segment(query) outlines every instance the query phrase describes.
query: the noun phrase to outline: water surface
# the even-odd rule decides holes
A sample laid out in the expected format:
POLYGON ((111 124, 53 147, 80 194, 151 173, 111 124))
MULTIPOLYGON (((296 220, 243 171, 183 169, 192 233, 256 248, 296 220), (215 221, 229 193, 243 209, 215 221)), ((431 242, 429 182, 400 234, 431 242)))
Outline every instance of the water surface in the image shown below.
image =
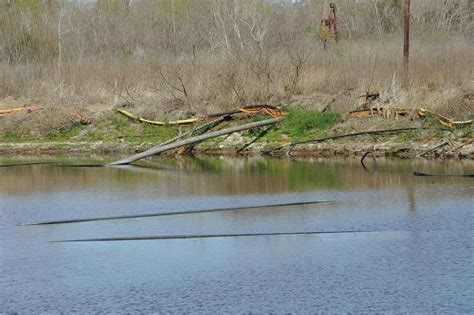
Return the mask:
MULTIPOLYGON (((474 312, 474 179, 457 177, 414 177, 411 172, 418 170, 435 173, 474 173, 473 162, 443 162, 378 160, 375 173, 365 171, 356 160, 317 160, 295 161, 257 158, 187 158, 179 160, 155 159, 137 166, 113 168, 60 168, 49 165, 35 165, 0 169, 0 313, 16 312, 27 313, 112 312, 116 313, 149 312, 295 312, 312 311, 345 312, 474 312), (24 227, 16 225, 28 222, 230 207, 260 205, 312 200, 335 200, 331 203, 145 218, 24 227), (306 231, 355 231, 355 233, 216 238, 111 242, 52 243, 57 240, 171 235, 308 232, 306 231)), ((45 157, 3 157, 1 163, 43 161, 45 157)), ((91 159, 55 157, 46 157, 64 163, 90 163, 91 159)), ((91 162, 100 163, 114 158, 95 157, 91 162)))

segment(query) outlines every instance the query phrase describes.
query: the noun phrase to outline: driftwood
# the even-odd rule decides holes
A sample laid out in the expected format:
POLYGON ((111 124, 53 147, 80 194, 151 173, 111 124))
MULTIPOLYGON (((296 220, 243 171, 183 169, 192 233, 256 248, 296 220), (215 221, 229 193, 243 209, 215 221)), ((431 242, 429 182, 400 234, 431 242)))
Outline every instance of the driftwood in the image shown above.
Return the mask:
POLYGON ((281 117, 266 120, 245 124, 244 125, 231 127, 201 135, 180 141, 166 145, 157 147, 156 146, 146 151, 121 160, 116 161, 107 165, 112 166, 129 164, 133 162, 150 156, 159 154, 163 152, 167 151, 187 145, 199 142, 216 137, 224 135, 251 129, 264 126, 275 124, 279 122, 284 118, 281 117))

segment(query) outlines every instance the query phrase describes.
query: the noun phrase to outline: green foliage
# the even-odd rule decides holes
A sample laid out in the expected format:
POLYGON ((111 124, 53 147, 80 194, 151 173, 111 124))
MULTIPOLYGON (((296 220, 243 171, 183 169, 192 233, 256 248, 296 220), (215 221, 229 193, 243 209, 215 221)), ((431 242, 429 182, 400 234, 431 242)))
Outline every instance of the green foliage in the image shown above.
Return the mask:
POLYGON ((307 111, 303 109, 299 108, 292 108, 284 121, 282 125, 282 131, 293 137, 300 137, 305 135, 310 131, 315 129, 320 131, 329 129, 341 120, 341 116, 339 113, 327 112, 319 112, 307 111))
POLYGON ((71 124, 71 125, 56 131, 52 131, 46 134, 44 138, 46 139, 44 140, 57 141, 65 141, 70 139, 78 135, 80 131, 84 128, 84 126, 79 124, 71 124))
POLYGON ((20 135, 15 131, 5 131, 7 132, 3 132, 0 136, 0 140, 1 138, 2 142, 19 142, 20 138, 21 140, 21 135, 20 135))

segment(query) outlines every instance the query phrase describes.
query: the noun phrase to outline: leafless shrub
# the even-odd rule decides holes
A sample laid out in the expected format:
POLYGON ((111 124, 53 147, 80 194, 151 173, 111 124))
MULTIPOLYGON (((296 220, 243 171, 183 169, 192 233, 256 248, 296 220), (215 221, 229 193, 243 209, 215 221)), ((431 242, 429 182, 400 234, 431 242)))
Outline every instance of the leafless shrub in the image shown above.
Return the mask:
POLYGON ((82 2, 0 1, 0 96, 29 97, 60 104, 112 104, 118 101, 152 108, 156 115, 180 112, 184 115, 221 109, 252 103, 276 103, 288 101, 295 95, 334 94, 344 90, 366 91, 370 89, 382 90, 400 105, 417 105, 424 96, 427 107, 456 108, 453 104, 457 98, 429 97, 445 90, 455 90, 457 94, 472 93, 474 64, 472 39, 468 36, 473 33, 472 0, 413 1, 413 32, 410 83, 413 89, 409 95, 398 89, 401 70, 402 0, 337 1, 340 43, 332 43, 324 50, 318 36, 321 17, 328 12, 328 4, 324 1, 307 1, 305 6, 279 6, 263 0, 145 0, 136 1, 108 0, 86 5, 82 2))

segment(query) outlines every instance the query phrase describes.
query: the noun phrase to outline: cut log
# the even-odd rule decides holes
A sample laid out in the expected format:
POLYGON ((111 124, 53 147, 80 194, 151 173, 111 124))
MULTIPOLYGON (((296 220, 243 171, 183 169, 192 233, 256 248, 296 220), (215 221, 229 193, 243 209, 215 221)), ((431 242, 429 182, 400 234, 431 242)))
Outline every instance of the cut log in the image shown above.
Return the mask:
POLYGON ((127 158, 113 162, 108 164, 108 166, 123 165, 129 164, 136 161, 150 156, 155 155, 183 146, 199 142, 216 137, 224 135, 251 129, 264 126, 275 124, 279 122, 284 118, 281 117, 250 123, 238 126, 231 127, 201 135, 180 141, 169 144, 164 146, 154 147, 141 153, 136 154, 127 158))

